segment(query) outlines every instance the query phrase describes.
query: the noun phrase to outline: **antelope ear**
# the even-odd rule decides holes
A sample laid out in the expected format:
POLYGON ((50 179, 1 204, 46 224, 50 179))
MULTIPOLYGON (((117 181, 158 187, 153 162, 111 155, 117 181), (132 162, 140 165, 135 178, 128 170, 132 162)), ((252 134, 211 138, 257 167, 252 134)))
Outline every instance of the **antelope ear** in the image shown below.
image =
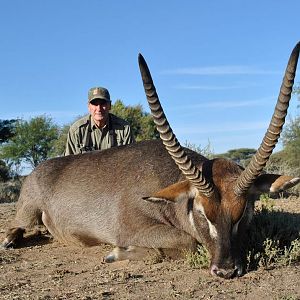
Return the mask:
POLYGON ((254 185, 255 189, 262 193, 272 192, 273 193, 280 192, 290 188, 296 185, 300 182, 300 178, 299 177, 295 177, 283 175, 269 174, 264 174, 262 175, 261 175, 255 180, 254 185))
POLYGON ((271 186, 270 191, 273 192, 278 192, 286 190, 296 185, 300 182, 300 178, 298 177, 284 176, 280 176, 271 186))
POLYGON ((170 203, 174 203, 182 199, 195 198, 195 197, 197 193, 197 189, 192 186, 189 181, 185 180, 187 181, 182 181, 169 186, 157 192, 152 196, 148 197, 143 197, 142 199, 150 202, 163 204, 170 203))
POLYGON ((143 200, 158 204, 163 204, 174 203, 174 201, 166 198, 155 197, 149 196, 151 197, 142 197, 143 200))

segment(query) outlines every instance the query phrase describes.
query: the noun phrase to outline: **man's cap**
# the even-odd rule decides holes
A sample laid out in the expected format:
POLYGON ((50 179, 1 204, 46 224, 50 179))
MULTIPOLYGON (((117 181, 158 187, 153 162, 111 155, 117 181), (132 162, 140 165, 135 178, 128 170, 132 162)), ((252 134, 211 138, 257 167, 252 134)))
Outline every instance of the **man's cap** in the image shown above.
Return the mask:
POLYGON ((110 95, 107 89, 102 87, 94 87, 90 89, 88 93, 88 101, 89 103, 95 99, 102 99, 108 101, 106 102, 111 102, 110 97, 110 95))

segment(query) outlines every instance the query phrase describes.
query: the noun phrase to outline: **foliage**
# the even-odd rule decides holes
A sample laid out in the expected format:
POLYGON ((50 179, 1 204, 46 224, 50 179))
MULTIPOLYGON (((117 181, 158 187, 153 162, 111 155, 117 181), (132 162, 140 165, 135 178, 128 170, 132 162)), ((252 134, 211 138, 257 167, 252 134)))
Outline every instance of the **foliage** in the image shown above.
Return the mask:
POLYGON ((195 268, 208 268, 210 263, 210 256, 209 252, 205 246, 199 244, 195 253, 190 252, 186 253, 185 258, 186 256, 186 261, 190 267, 195 268))
POLYGON ((262 195, 260 202, 256 209, 247 237, 247 250, 248 254, 247 259, 248 263, 247 267, 248 271, 260 267, 267 269, 277 266, 284 266, 300 262, 300 224, 299 215, 294 213, 289 213, 281 211, 275 209, 274 200, 270 199, 265 195, 262 195))
POLYGON ((242 165, 244 167, 248 164, 252 156, 256 153, 256 149, 250 148, 240 148, 236 149, 232 149, 225 153, 217 155, 219 157, 221 157, 233 160, 234 161, 238 164, 242 165))
POLYGON ((264 193, 262 194, 261 194, 259 199, 260 201, 261 208, 266 210, 267 211, 273 211, 275 205, 275 201, 268 196, 268 194, 264 193))
POLYGON ((263 244, 263 249, 262 253, 257 253, 256 258, 259 258, 258 265, 266 269, 272 268, 276 263, 276 266, 287 266, 293 264, 291 263, 299 262, 300 258, 300 239, 296 239, 292 241, 289 246, 280 247, 280 242, 277 240, 266 239, 263 244))
POLYGON ((287 164, 294 169, 295 174, 299 174, 300 172, 300 116, 297 117, 293 119, 291 119, 284 129, 282 136, 283 144, 284 148, 283 153, 284 151, 284 158, 287 164))
POLYGON ((23 179, 24 178, 20 177, 16 179, 12 179, 5 182, 0 182, 0 203, 5 203, 16 202, 18 199, 20 192, 23 179))
POLYGON ((0 120, 0 144, 7 142, 14 134, 14 130, 16 125, 17 120, 13 119, 9 120, 0 120))
POLYGON ((0 158, 12 163, 13 163, 17 169, 22 163, 27 163, 32 168, 36 167, 40 163, 48 158, 50 153, 53 148, 53 145, 58 136, 58 127, 53 123, 51 118, 46 116, 39 116, 26 121, 20 120, 16 123, 15 134, 6 144, 1 146, 0 153, 0 158))
POLYGON ((286 174, 288 174, 287 170, 286 170, 288 166, 287 165, 285 162, 285 157, 284 152, 282 149, 281 151, 275 152, 271 155, 264 170, 269 173, 286 174))
POLYGON ((121 100, 117 100, 112 106, 111 112, 116 115, 126 120, 130 123, 133 133, 135 137, 136 141, 140 141, 150 139, 154 139, 159 137, 159 135, 155 128, 155 125, 151 115, 143 110, 142 105, 129 106, 125 106, 121 100))
POLYGON ((8 180, 10 178, 9 173, 9 168, 6 163, 2 160, 0 160, 0 182, 4 182, 8 180))
POLYGON ((215 157, 215 155, 212 147, 210 141, 208 141, 208 143, 205 147, 201 147, 201 145, 196 145, 187 141, 186 141, 184 145, 185 147, 190 149, 200 154, 209 159, 211 159, 215 157))
MULTIPOLYGON (((54 141, 53 148, 50 153, 50 157, 54 157, 63 156, 65 150, 67 139, 67 137, 70 126, 71 125, 68 124, 64 125, 58 129, 58 136, 57 140, 54 141)), ((80 118, 82 117, 77 117, 80 118)))

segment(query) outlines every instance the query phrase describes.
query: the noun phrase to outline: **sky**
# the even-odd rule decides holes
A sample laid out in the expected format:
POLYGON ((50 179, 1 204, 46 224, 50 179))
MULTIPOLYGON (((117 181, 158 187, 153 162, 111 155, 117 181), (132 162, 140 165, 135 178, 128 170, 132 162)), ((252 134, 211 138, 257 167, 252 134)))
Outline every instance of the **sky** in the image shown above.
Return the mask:
MULTIPOLYGON (((182 144, 189 143, 201 148, 209 146, 214 153, 223 153, 231 149, 242 148, 258 148, 266 131, 274 109, 285 68, 292 49, 300 39, 300 0, 247 0, 206 1, 198 0, 122 0, 85 0, 0 0, 0 119, 21 118, 26 120, 39 115, 48 115, 59 125, 69 124, 78 116, 87 113, 87 97, 88 89, 95 86, 105 86, 110 92, 112 100, 121 99, 125 105, 141 104, 145 111, 149 112, 143 88, 137 60, 139 52, 146 59, 165 113, 177 137, 182 144)), ((289 119, 299 113, 297 97, 293 96, 289 111, 289 119)), ((294 82, 300 82, 299 74, 294 82)))

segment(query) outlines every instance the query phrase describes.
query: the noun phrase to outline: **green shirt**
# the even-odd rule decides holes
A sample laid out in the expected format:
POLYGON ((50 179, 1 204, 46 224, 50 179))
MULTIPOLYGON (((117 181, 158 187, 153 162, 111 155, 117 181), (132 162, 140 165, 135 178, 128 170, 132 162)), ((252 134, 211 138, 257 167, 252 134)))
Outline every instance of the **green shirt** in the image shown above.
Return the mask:
POLYGON ((115 146, 126 145, 134 142, 134 139, 129 123, 122 119, 112 114, 109 114, 109 119, 106 125, 101 129, 97 127, 90 116, 91 115, 87 115, 72 124, 69 130, 68 134, 66 147, 64 155, 77 154, 87 152, 87 151, 108 149, 115 146))

